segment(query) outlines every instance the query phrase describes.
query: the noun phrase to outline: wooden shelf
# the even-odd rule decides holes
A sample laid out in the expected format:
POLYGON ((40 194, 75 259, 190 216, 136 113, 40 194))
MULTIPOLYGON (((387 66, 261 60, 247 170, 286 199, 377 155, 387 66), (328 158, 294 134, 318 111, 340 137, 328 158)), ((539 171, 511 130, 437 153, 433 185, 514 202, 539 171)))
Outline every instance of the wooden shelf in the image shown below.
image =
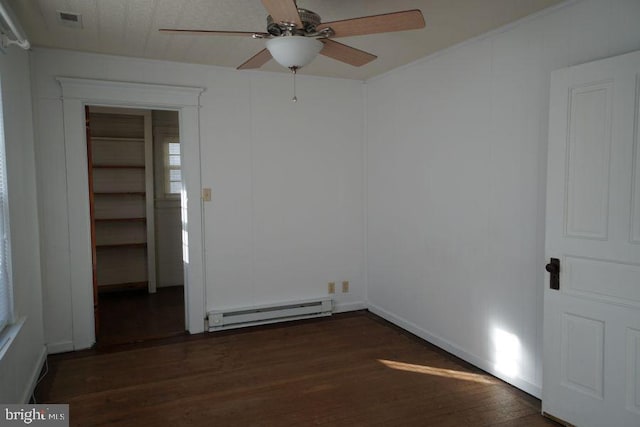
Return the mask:
POLYGON ((153 292, 155 288, 155 257, 153 191, 153 159, 151 127, 151 115, 150 111, 138 112, 98 111, 89 111, 90 120, 88 132, 88 151, 90 162, 92 225, 92 238, 96 288, 95 292, 141 289, 153 292))
POLYGON ((146 218, 144 217, 138 217, 136 218, 95 218, 94 220, 97 222, 146 222, 146 218))
POLYGON ((147 244, 146 242, 139 242, 137 243, 124 243, 102 244, 97 244, 96 247, 99 248, 146 248, 147 244))
POLYGON ((138 192, 118 191, 111 191, 107 192, 103 191, 98 191, 100 192, 95 192, 92 194, 97 195, 135 195, 146 196, 146 192, 138 192))
POLYGON ((145 138, 124 137, 105 137, 91 136, 91 140, 94 141, 113 141, 132 142, 145 142, 145 138))
POLYGON ((92 165, 93 169, 145 169, 145 165, 120 165, 122 164, 114 165, 116 164, 110 165, 94 165, 96 164, 92 165))

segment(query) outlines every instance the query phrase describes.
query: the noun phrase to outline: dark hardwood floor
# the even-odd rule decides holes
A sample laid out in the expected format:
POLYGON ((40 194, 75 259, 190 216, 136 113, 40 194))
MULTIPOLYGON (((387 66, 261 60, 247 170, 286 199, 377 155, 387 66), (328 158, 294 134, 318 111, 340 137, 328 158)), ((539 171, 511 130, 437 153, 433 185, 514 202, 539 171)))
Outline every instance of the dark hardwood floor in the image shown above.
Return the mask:
POLYGON ((540 416, 540 401, 367 312, 356 312, 322 319, 195 336, 186 336, 103 350, 99 349, 49 356, 49 372, 37 390, 38 402, 70 403, 71 425, 86 426, 112 425, 123 426, 473 426, 539 426, 556 424, 540 416))
POLYGON ((144 341, 178 335, 185 333, 184 309, 184 290, 183 286, 157 288, 157 293, 151 294, 143 290, 100 293, 98 306, 100 325, 97 337, 97 346, 102 347, 144 341))

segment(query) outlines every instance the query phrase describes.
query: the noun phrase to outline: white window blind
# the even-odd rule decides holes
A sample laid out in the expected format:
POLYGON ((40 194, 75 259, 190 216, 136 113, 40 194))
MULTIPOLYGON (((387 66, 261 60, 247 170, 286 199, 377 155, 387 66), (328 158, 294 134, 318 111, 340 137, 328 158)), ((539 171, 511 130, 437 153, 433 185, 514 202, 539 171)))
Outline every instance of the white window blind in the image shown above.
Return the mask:
POLYGON ((4 122, 2 104, 2 93, 0 84, 0 331, 13 320, 13 301, 12 296, 10 246, 7 187, 6 172, 5 142, 4 137, 4 122))
POLYGON ((165 194, 168 196, 180 194, 182 186, 181 161, 180 148, 180 143, 174 138, 168 138, 165 141, 165 194))

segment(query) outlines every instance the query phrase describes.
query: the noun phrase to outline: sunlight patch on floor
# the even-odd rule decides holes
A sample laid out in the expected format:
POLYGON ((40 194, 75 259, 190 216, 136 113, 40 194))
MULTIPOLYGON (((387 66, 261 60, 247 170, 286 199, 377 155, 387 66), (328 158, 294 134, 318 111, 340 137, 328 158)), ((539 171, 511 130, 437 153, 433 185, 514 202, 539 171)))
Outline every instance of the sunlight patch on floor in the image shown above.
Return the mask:
POLYGON ((378 359, 378 361, 387 367, 392 369, 423 374, 443 377, 460 380, 469 381, 487 384, 495 384, 497 381, 485 375, 462 371, 439 368, 423 365, 413 364, 402 362, 382 359, 378 359))

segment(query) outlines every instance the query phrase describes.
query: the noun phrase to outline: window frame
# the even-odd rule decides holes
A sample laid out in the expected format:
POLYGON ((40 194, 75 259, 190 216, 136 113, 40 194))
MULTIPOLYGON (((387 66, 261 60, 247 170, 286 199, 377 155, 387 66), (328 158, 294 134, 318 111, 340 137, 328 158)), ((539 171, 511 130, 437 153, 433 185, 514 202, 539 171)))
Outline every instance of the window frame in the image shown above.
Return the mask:
MULTIPOLYGON (((156 201, 171 201, 180 200, 182 194, 176 193, 167 193, 167 170, 166 166, 167 160, 167 142, 175 141, 180 142, 179 127, 171 126, 161 126, 153 126, 154 162, 154 196, 156 201)), ((181 145, 181 164, 180 169, 182 166, 183 154, 181 145)), ((182 184, 181 188, 184 188, 184 177, 182 176, 182 184)))
POLYGON ((0 275, 4 276, 4 280, 0 279, 0 287, 3 281, 6 283, 5 293, 7 301, 7 310, 6 321, 0 317, 0 352, 10 340, 10 336, 6 333, 16 321, 15 313, 13 281, 10 221, 7 172, 6 143, 4 128, 4 113, 2 91, 2 83, 0 80, 0 275))
POLYGON ((163 181, 164 199, 172 199, 179 198, 181 194, 182 184, 182 170, 181 147, 179 139, 179 136, 165 136, 163 142, 163 181), (177 155, 180 160, 180 165, 171 165, 170 158, 175 155, 170 153, 170 144, 178 144, 179 151, 177 155), (171 170, 176 170, 180 171, 180 181, 171 180, 171 170), (171 182, 180 182, 180 190, 176 192, 171 192, 171 182))

